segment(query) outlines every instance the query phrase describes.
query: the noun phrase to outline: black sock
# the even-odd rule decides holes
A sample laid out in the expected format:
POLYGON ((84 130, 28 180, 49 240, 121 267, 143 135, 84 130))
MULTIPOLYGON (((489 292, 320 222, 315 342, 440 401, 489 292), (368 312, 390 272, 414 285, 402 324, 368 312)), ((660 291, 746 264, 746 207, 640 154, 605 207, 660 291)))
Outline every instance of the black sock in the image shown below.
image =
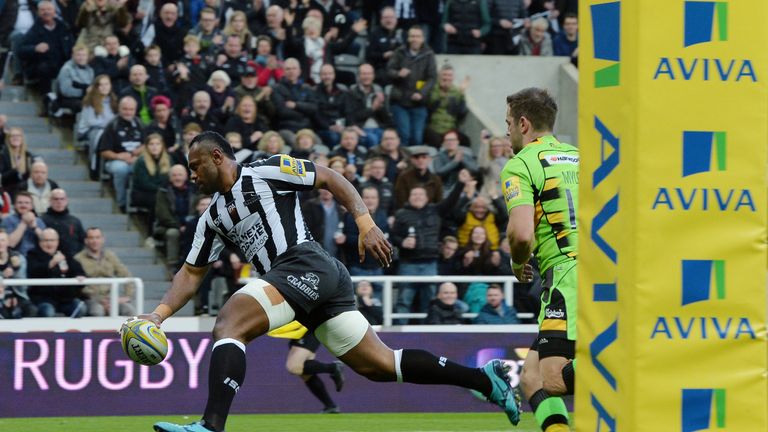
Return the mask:
POLYGON ((448 384, 476 390, 486 396, 490 394, 492 387, 489 379, 480 368, 470 368, 453 362, 444 357, 439 358, 425 350, 403 349, 400 364, 403 382, 422 384, 448 384))
POLYGON ((324 363, 314 360, 305 360, 303 367, 303 374, 308 375, 312 375, 322 373, 331 373, 335 371, 335 363, 324 363))
POLYGON ((317 375, 312 375, 305 383, 314 396, 322 402, 325 408, 329 408, 336 407, 334 402, 329 395, 323 382, 317 375))
POLYGON ((212 352, 209 373, 209 390, 208 399, 203 418, 206 427, 223 432, 232 401, 243 382, 246 370, 246 359, 244 349, 232 342, 216 345, 212 352))

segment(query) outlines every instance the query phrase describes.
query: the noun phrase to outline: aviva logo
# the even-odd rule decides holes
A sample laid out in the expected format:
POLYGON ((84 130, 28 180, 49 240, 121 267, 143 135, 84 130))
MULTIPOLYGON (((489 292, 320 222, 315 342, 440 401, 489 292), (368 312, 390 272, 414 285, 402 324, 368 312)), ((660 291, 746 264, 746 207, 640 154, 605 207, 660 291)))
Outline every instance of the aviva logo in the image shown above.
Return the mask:
POLYGON ((594 5, 590 7, 591 12, 592 24, 594 55, 595 59, 606 60, 614 63, 595 72, 594 80, 596 88, 612 87, 620 85, 620 34, 621 26, 620 17, 621 5, 619 1, 594 5))
POLYGON ((714 39, 718 41, 728 41, 728 3, 721 1, 717 2, 711 1, 686 1, 684 15, 684 47, 702 43, 710 42, 714 39), (718 32, 713 36, 713 31, 716 26, 718 32))
MULTIPOLYGON (((756 333, 748 317, 703 315, 695 315, 681 311, 680 315, 656 317, 649 339, 672 340, 697 340, 756 339, 756 333)), ((687 306, 696 303, 717 300, 726 300, 726 264, 724 260, 682 260, 682 293, 681 306, 687 306)), ((714 306, 704 306, 708 310, 716 310, 714 306)), ((694 307, 690 308, 694 311, 703 309, 694 307)))
MULTIPOLYGON (((743 211, 756 212, 756 207, 752 192, 748 189, 742 188, 693 187, 680 185, 676 187, 659 187, 652 205, 652 210, 689 211, 743 211)), ((702 173, 727 171, 727 134, 723 131, 684 131, 682 135, 682 178, 702 173)))
POLYGON ((701 301, 710 300, 714 288, 715 297, 719 300, 725 299, 725 260, 682 260, 682 306, 701 301))
POLYGON ((726 132, 688 131, 683 131, 683 161, 682 176, 684 177, 699 173, 712 171, 712 157, 714 152, 716 162, 716 171, 725 171, 726 167, 726 132))
POLYGON ((682 432, 689 432, 702 431, 716 429, 724 429, 726 425, 726 389, 682 389, 682 432))

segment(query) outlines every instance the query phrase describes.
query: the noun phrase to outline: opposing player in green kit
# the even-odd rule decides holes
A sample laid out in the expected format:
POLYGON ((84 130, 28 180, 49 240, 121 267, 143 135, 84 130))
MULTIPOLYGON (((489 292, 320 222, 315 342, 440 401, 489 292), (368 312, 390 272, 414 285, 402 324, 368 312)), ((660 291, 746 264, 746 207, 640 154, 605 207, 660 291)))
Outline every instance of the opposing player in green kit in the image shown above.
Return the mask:
POLYGON ((521 377, 521 387, 534 411, 538 423, 545 432, 568 431, 568 412, 560 395, 573 394, 577 306, 577 273, 576 264, 578 237, 577 223, 579 155, 578 148, 559 142, 552 133, 557 111, 557 104, 545 90, 530 87, 507 97, 507 116, 508 133, 515 155, 505 166, 501 174, 501 183, 509 217, 507 235, 510 242, 513 272, 521 282, 532 281, 533 271, 528 261, 534 253, 544 282, 541 308, 538 319, 539 332, 525 361, 521 377))

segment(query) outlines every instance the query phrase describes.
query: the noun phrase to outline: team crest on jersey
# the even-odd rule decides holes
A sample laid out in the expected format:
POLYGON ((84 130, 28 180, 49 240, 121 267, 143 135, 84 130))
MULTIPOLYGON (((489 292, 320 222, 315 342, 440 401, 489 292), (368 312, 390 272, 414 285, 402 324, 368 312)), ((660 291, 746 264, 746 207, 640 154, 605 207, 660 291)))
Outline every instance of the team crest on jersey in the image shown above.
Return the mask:
POLYGON ((280 168, 281 172, 286 174, 305 177, 306 174, 304 165, 302 161, 286 155, 281 155, 280 162, 280 168))
POLYGON ((520 198, 522 195, 520 187, 520 179, 516 176, 512 176, 504 181, 503 186, 503 192, 505 199, 508 202, 520 198))

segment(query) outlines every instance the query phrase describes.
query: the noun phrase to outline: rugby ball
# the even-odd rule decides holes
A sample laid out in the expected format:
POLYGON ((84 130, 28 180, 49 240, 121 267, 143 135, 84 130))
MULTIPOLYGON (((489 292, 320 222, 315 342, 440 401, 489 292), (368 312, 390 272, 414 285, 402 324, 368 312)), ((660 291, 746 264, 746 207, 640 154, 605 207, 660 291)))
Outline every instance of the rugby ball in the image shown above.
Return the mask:
POLYGON ((122 324, 120 331, 122 348, 129 358, 137 363, 144 365, 156 365, 163 361, 168 352, 168 342, 165 334, 156 324, 148 320, 135 318, 122 324))

